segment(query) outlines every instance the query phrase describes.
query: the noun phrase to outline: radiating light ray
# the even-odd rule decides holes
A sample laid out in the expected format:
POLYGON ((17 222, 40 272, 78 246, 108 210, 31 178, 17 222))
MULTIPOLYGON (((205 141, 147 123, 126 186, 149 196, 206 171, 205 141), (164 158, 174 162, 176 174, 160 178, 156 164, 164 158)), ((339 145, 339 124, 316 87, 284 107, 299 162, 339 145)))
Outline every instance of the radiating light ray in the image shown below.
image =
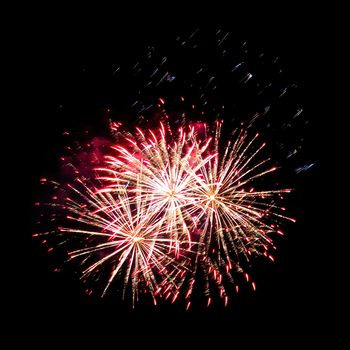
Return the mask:
MULTIPOLYGON (((110 181, 110 188, 113 189, 115 183, 126 183, 129 187, 129 191, 134 193, 135 198, 147 202, 153 212, 162 213, 162 219, 175 241, 184 237, 191 241, 190 230, 188 226, 192 219, 191 203, 196 200, 191 197, 192 193, 191 188, 197 185, 195 176, 192 175, 213 157, 213 155, 201 158, 199 163, 198 152, 203 153, 208 146, 209 142, 198 150, 195 143, 191 144, 189 138, 195 129, 191 128, 188 134, 180 127, 176 140, 171 139, 166 132, 162 122, 158 131, 159 139, 153 131, 149 131, 150 138, 146 137, 144 132, 138 128, 138 138, 134 139, 126 138, 132 150, 119 146, 114 148, 118 153, 116 157, 109 156, 107 162, 109 167, 97 169, 101 172, 110 176, 101 176, 100 179, 110 181)), ((169 131, 172 135, 176 133, 169 131)))
MULTIPOLYGON (((264 255, 273 245, 271 234, 278 231, 278 220, 292 220, 284 215, 276 202, 276 196, 291 191, 287 189, 257 190, 251 187, 256 181, 277 170, 277 166, 271 166, 271 159, 261 157, 266 143, 258 144, 258 134, 250 138, 246 130, 235 130, 227 144, 223 145, 221 133, 222 121, 217 121, 212 129, 206 123, 189 124, 185 133, 183 126, 176 131, 171 129, 171 125, 160 123, 159 129, 144 131, 138 127, 136 137, 128 135, 123 146, 119 145, 113 146, 116 155, 106 157, 106 166, 97 169, 100 174, 100 180, 108 183, 103 191, 112 193, 118 190, 120 183, 124 185, 133 201, 147 205, 149 212, 154 214, 157 221, 164 231, 169 233, 168 241, 170 249, 178 253, 178 242, 185 239, 189 242, 196 243, 196 256, 191 266, 192 276, 196 275, 198 267, 204 269, 207 281, 206 294, 210 295, 210 280, 214 281, 227 305, 225 282, 235 283, 231 273, 234 265, 234 271, 243 271, 241 265, 249 261, 255 255, 264 255)), ((191 295, 195 277, 191 277, 187 294, 191 295)), ((178 281, 179 286, 185 285, 186 276, 178 281)))
MULTIPOLYGON (((52 236, 63 240, 71 261, 80 262, 83 281, 94 281, 103 296, 116 285, 125 298, 130 295, 134 304, 145 291, 152 295, 154 304, 161 298, 173 302, 182 300, 188 309, 193 303, 194 290, 199 284, 204 289, 205 305, 211 306, 218 295, 225 307, 229 303, 230 285, 238 292, 240 283, 247 283, 250 289, 257 289, 252 277, 248 273, 253 258, 260 255, 274 262, 275 237, 284 235, 280 225, 286 221, 294 221, 280 205, 282 194, 291 192, 274 183, 278 168, 274 158, 283 167, 286 158, 296 158, 302 146, 303 137, 295 141, 291 134, 295 122, 304 127, 308 123, 299 115, 303 111, 294 90, 298 85, 289 83, 277 60, 261 52, 258 59, 244 41, 236 51, 229 33, 219 29, 214 36, 203 36, 198 29, 189 36, 181 35, 177 37, 173 57, 166 56, 152 45, 147 46, 144 58, 140 57, 128 67, 113 67, 111 74, 119 79, 115 91, 125 91, 116 103, 106 109, 110 130, 89 140, 87 152, 83 143, 74 142, 78 149, 75 154, 72 146, 60 159, 65 167, 62 184, 55 183, 56 190, 63 187, 63 192, 51 196, 49 206, 52 211, 48 225, 55 228, 39 235, 47 245, 52 236), (229 135, 219 118, 232 122, 237 128, 229 135), (126 128, 121 122, 112 120, 119 115, 134 124, 136 128, 126 128), (266 137, 269 141, 269 146, 260 140, 266 137), (290 101, 281 109, 287 96, 290 101), (269 153, 270 141, 274 154, 269 153)), ((315 164, 306 160, 302 162, 311 166, 298 166, 299 159, 293 166, 294 172, 299 173, 315 164)), ((41 184, 48 184, 48 177, 42 177, 41 184)), ((64 136, 72 135, 71 131, 63 131, 64 136)), ((46 250, 53 251, 53 245, 46 250)))
POLYGON ((69 185, 72 197, 67 197, 63 207, 66 214, 67 225, 59 228, 59 233, 77 237, 82 247, 68 252, 70 259, 81 259, 82 270, 82 279, 86 280, 100 269, 110 270, 102 295, 104 295, 115 278, 123 282, 122 294, 124 299, 127 288, 131 289, 133 304, 137 301, 140 289, 147 288, 155 300, 157 293, 154 292, 166 283, 170 293, 175 295, 178 291, 177 280, 180 274, 186 272, 188 256, 192 254, 187 241, 175 241, 167 231, 167 227, 162 224, 157 215, 147 203, 149 202, 129 197, 125 187, 121 185, 117 187, 118 191, 111 192, 104 189, 99 190, 87 182, 77 179, 75 186, 69 185), (176 251, 168 248, 176 245, 176 251))
MULTIPOLYGON (((246 131, 240 131, 232 136, 232 140, 228 142, 223 151, 220 150, 221 141, 220 139, 222 123, 217 122, 214 131, 213 143, 206 150, 215 155, 194 174, 199 185, 192 187, 192 197, 197 199, 192 205, 197 208, 197 228, 200 232, 199 239, 198 253, 194 270, 201 266, 209 278, 212 271, 214 280, 227 304, 226 293, 223 284, 222 274, 226 275, 228 280, 234 281, 230 273, 232 260, 239 269, 242 258, 249 262, 251 255, 261 255, 274 244, 268 235, 274 232, 278 232, 275 227, 271 226, 271 222, 277 222, 282 219, 294 221, 281 213, 282 209, 273 203, 277 194, 290 192, 289 189, 261 191, 252 189, 246 191, 246 186, 276 170, 276 167, 268 167, 269 159, 257 160, 265 144, 258 147, 254 146, 258 135, 249 140, 246 131)), ((206 292, 209 296, 209 279, 208 279, 206 292)), ((206 125, 206 135, 211 134, 206 125)), ((204 151, 199 157, 207 155, 204 151)), ((187 294, 191 294, 191 285, 187 294)), ((195 140, 198 145, 201 140, 195 140)))

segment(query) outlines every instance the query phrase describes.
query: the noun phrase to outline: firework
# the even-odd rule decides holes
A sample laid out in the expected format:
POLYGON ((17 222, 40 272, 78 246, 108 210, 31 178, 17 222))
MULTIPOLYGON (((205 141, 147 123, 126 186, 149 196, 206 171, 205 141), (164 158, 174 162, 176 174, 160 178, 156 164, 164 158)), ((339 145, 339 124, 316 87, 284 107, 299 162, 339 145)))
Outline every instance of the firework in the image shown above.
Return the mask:
POLYGON ((69 248, 78 244, 79 248, 68 251, 69 258, 73 260, 79 260, 82 271, 81 278, 101 280, 109 273, 102 294, 104 295, 112 282, 116 279, 121 282, 123 300, 128 287, 131 291, 133 305, 138 299, 139 292, 146 290, 152 295, 155 305, 157 295, 162 295, 162 290, 166 289, 169 295, 176 295, 178 287, 177 280, 179 276, 183 276, 186 270, 187 257, 190 252, 186 241, 175 241, 167 231, 156 213, 147 205, 148 201, 132 200, 128 195, 124 186, 114 187, 113 195, 109 189, 97 188, 90 183, 77 178, 74 186, 68 184, 70 195, 64 199, 64 204, 54 206, 54 210, 61 209, 65 214, 65 226, 59 226, 56 232, 65 239, 69 248), (176 247, 173 251, 170 247, 176 247))
POLYGON ((164 126, 161 122, 159 130, 149 132, 150 138, 146 138, 144 130, 137 128, 137 137, 133 139, 127 138, 127 147, 116 146, 112 148, 117 152, 117 156, 107 156, 107 167, 99 168, 98 171, 106 176, 100 176, 100 180, 109 182, 110 191, 121 183, 125 184, 131 194, 137 199, 147 204, 151 211, 157 213, 161 216, 160 221, 165 225, 166 229, 174 240, 181 239, 191 240, 191 227, 193 227, 193 216, 196 209, 193 205, 196 201, 193 189, 198 185, 196 176, 196 172, 208 162, 213 156, 201 157, 210 142, 200 148, 193 136, 195 131, 194 127, 189 127, 188 134, 181 127, 176 134, 168 125, 168 135, 164 126))
MULTIPOLYGON (((275 233, 283 234, 278 225, 283 220, 294 220, 283 215, 284 208, 277 206, 276 199, 284 193, 289 193, 290 189, 257 190, 252 187, 256 183, 278 168, 271 166, 269 158, 264 158, 261 153, 266 144, 257 144, 258 135, 250 139, 247 130, 237 130, 232 134, 229 142, 225 145, 221 139, 222 121, 217 121, 214 128, 210 128, 203 123, 204 135, 212 134, 211 142, 203 154, 198 153, 199 158, 208 152, 215 155, 202 165, 195 174, 197 185, 192 188, 192 196, 196 199, 193 205, 196 209, 196 225, 195 229, 200 243, 196 260, 195 270, 199 267, 203 269, 206 281, 205 286, 205 293, 208 297, 208 303, 210 303, 210 279, 219 288, 220 294, 226 305, 228 300, 224 282, 235 283, 232 271, 244 273, 248 282, 249 276, 242 268, 253 256, 262 255, 273 260, 268 250, 275 247, 270 236, 275 233)), ((187 296, 192 294, 193 282, 188 289, 187 296)), ((255 291, 255 283, 251 281, 252 287, 255 291)))
MULTIPOLYGON (((176 133, 169 125, 165 126, 161 123, 157 132, 149 131, 150 137, 145 136, 145 132, 138 128, 136 138, 126 137, 126 146, 117 146, 113 147, 117 155, 107 157, 106 167, 97 169, 103 174, 99 179, 107 182, 107 189, 112 192, 123 183, 135 201, 146 203, 151 212, 157 213, 158 222, 169 235, 170 249, 174 248, 172 242, 185 239, 189 242, 199 243, 196 247, 196 256, 193 263, 187 298, 191 295, 198 267, 202 268, 208 282, 205 288, 205 294, 210 296, 209 280, 213 280, 220 290, 220 295, 227 301, 227 295, 224 286, 224 280, 235 283, 231 271, 243 271, 241 262, 248 262, 252 256, 261 255, 274 259, 268 252, 273 245, 270 235, 275 232, 282 233, 278 226, 280 220, 290 219, 283 215, 283 208, 279 208, 275 203, 276 198, 283 193, 289 193, 290 189, 264 190, 254 190, 253 183, 277 169, 269 164, 272 160, 262 158, 261 154, 265 144, 256 146, 258 135, 250 139, 246 130, 235 131, 227 145, 222 145, 221 136, 222 122, 217 121, 213 129, 203 122, 188 126, 188 134, 181 127, 176 133)), ((251 282, 254 289, 256 284, 251 282)))
MULTIPOLYGON (((59 236, 65 242, 70 260, 80 262, 83 281, 96 281, 104 296, 113 284, 120 288, 123 300, 130 294, 133 306, 142 293, 150 294, 156 304, 158 299, 185 300, 186 308, 190 306, 195 286, 201 285, 208 307, 217 293, 227 305, 230 294, 229 286, 238 291, 240 276, 255 290, 257 286, 248 273, 251 260, 258 255, 273 261, 274 240, 275 234, 283 235, 280 225, 286 221, 295 221, 284 214, 285 209, 279 205, 283 195, 291 190, 281 188, 270 180, 277 167, 260 135, 252 131, 256 126, 263 135, 274 136, 274 145, 280 156, 278 162, 295 155, 301 148, 295 144, 287 147, 280 130, 288 131, 292 124, 277 117, 281 110, 271 108, 266 96, 280 100, 295 88, 293 84, 287 86, 279 80, 274 90, 269 81, 259 81, 257 72, 252 73, 248 64, 249 59, 245 43, 241 54, 233 54, 227 47, 229 35, 219 31, 214 35, 215 50, 209 50, 213 58, 206 62, 201 52, 208 46, 195 38, 199 35, 196 30, 187 40, 177 39, 179 46, 179 57, 189 58, 191 70, 184 70, 169 62, 168 57, 155 54, 154 48, 149 48, 144 60, 136 63, 129 73, 124 74, 133 92, 131 105, 120 105, 120 111, 126 110, 136 122, 135 128, 129 129, 110 115, 112 141, 105 142, 91 158, 89 150, 77 168, 71 157, 68 164, 74 170, 73 181, 65 181, 58 203, 47 203, 52 210, 54 230, 50 230, 51 236, 59 236), (223 117, 234 130, 230 135, 222 126, 223 117), (235 88, 235 95, 224 90, 229 86, 235 88), (159 91, 167 91, 167 96, 159 97, 159 91), (244 122, 237 120, 243 115, 244 122), (183 91, 191 97, 182 96, 183 91), (266 114, 270 119, 265 123, 266 114)), ((299 110, 291 119, 301 120, 299 110)), ((113 71, 113 77, 119 74, 120 68, 113 71)), ((283 72, 278 69, 278 77, 283 72)), ((97 141, 93 147, 99 147, 97 141)))
MULTIPOLYGON (((109 275, 102 293, 103 296, 115 278, 122 282, 122 295, 124 299, 127 288, 131 290, 133 304, 138 298, 140 289, 149 291, 156 304, 156 295, 176 298, 182 289, 186 289, 185 298, 190 300, 196 279, 198 269, 202 270, 206 280, 204 293, 211 301, 210 282, 214 282, 226 304, 228 299, 225 283, 236 283, 232 272, 244 272, 243 266, 254 256, 261 255, 274 259, 268 252, 273 246, 272 233, 283 233, 279 228, 279 221, 288 219, 276 203, 276 197, 290 189, 256 190, 252 187, 254 182, 263 178, 277 169, 270 165, 270 159, 260 156, 265 144, 257 144, 258 135, 250 139, 246 130, 235 131, 226 145, 221 141, 222 122, 217 121, 212 129, 205 123, 189 124, 186 129, 172 130, 170 125, 161 123, 157 130, 142 131, 139 127, 134 138, 129 135, 111 148, 116 155, 105 155, 105 166, 96 168, 90 181, 77 177, 74 186, 68 185, 71 196, 66 196, 62 208, 69 223, 59 228, 60 234, 78 236, 81 247, 69 252, 70 259, 80 259, 82 268, 82 279, 93 278, 99 279, 109 271, 109 275)), ((251 281, 254 290, 256 285, 251 281)))

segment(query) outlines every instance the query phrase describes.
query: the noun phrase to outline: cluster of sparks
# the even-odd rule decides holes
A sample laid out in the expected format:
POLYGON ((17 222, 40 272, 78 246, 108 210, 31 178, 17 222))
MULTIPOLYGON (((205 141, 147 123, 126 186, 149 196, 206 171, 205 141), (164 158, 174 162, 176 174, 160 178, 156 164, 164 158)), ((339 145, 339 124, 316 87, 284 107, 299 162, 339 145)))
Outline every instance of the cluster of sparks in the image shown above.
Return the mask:
MULTIPOLYGON (((283 214, 284 209, 277 204, 283 193, 289 193, 290 189, 253 189, 256 183, 259 187, 268 174, 276 170, 270 159, 262 157, 265 144, 259 141, 259 135, 251 136, 247 130, 237 130, 232 133, 227 143, 223 142, 222 121, 217 121, 213 126, 200 122, 185 125, 175 128, 161 121, 155 130, 136 128, 132 134, 124 132, 105 157, 104 165, 94 169, 94 176, 88 179, 83 176, 77 177, 73 184, 67 186, 70 193, 59 206, 65 214, 64 225, 57 227, 56 232, 65 237, 79 237, 79 247, 69 252, 70 259, 79 259, 82 267, 82 279, 104 279, 102 295, 106 293, 114 282, 118 280, 123 299, 130 294, 133 306, 139 299, 140 293, 148 292, 156 305, 159 299, 168 299, 172 302, 181 298, 185 301, 186 309, 190 307, 194 289, 200 284, 209 306, 212 301, 213 291, 227 304, 230 294, 227 286, 233 286, 238 291, 237 275, 243 275, 255 291, 256 286, 244 269, 254 256, 263 256, 272 260, 271 250, 275 249, 273 241, 274 234, 283 234, 278 224, 285 220, 295 221, 283 214)), ((119 130, 121 126, 114 123, 115 130, 119 130)))

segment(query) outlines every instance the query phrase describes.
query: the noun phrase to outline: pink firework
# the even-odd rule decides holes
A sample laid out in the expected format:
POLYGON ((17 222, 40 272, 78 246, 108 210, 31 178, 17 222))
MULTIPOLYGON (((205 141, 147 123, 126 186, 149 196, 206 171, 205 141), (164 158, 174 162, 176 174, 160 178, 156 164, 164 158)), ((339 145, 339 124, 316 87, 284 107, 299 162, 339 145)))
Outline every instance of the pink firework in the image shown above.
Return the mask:
POLYGON ((119 281, 122 286, 122 296, 131 291, 133 304, 138 300, 140 292, 149 292, 155 301, 162 297, 174 301, 182 294, 188 309, 199 272, 204 278, 204 293, 207 297, 207 306, 212 303, 212 289, 217 288, 226 306, 229 296, 227 284, 236 284, 235 275, 240 272, 255 291, 255 284, 243 268, 254 256, 261 255, 273 260, 270 250, 274 247, 272 238, 274 233, 282 234, 279 225, 280 221, 290 220, 276 204, 281 193, 289 193, 289 189, 258 190, 253 187, 258 180, 260 187, 263 179, 276 170, 270 159, 263 157, 265 143, 259 143, 258 135, 251 137, 246 130, 237 130, 231 134, 230 140, 224 145, 221 138, 222 122, 217 121, 212 129, 206 123, 196 123, 174 129, 167 123, 160 123, 158 129, 147 131, 137 128, 134 136, 127 133, 112 146, 111 153, 105 156, 105 165, 96 169, 91 179, 77 178, 74 186, 68 186, 71 194, 61 207, 67 213, 65 223, 57 230, 65 237, 78 237, 79 247, 69 252, 70 258, 81 261, 83 279, 105 279, 102 295, 106 293, 113 281, 119 281))

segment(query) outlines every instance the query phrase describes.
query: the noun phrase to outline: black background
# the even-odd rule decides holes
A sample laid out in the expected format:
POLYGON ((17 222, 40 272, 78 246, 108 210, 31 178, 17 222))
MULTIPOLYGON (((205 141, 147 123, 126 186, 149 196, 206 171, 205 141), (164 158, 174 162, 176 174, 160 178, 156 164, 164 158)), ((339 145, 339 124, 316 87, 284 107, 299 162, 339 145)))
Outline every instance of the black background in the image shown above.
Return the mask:
POLYGON ((199 21, 197 17, 190 16, 185 20, 180 16, 157 15, 125 14, 121 11, 115 18, 106 18, 106 22, 99 16, 83 19, 78 14, 69 18, 47 15, 25 25, 21 31, 19 57, 23 58, 18 65, 24 82, 21 86, 25 108, 16 122, 20 130, 15 137, 19 140, 21 190, 20 217, 15 216, 17 236, 22 253, 16 258, 15 282, 10 289, 15 298, 12 307, 13 329, 20 329, 32 343, 52 344, 63 340, 67 345, 72 337, 79 342, 97 340, 101 347, 106 341, 118 348, 124 342, 144 347, 153 346, 187 346, 189 336, 191 344, 208 345, 212 342, 229 344, 229 349, 240 343, 276 344, 284 348, 291 342, 298 344, 318 342, 328 335, 324 325, 329 309, 327 296, 331 289, 327 240, 328 225, 323 193, 320 188, 325 180, 326 159, 324 129, 327 112, 322 104, 327 77, 326 67, 330 48, 324 40, 324 29, 322 25, 299 12, 257 19, 250 17, 245 13, 237 14, 230 19, 213 19, 209 16, 199 21), (31 238, 38 179, 44 173, 55 169, 57 153, 62 145, 62 131, 83 121, 97 121, 108 107, 108 98, 104 98, 104 80, 100 70, 109 69, 122 55, 125 60, 133 56, 139 46, 154 41, 155 43, 199 26, 208 29, 222 27, 279 55, 295 79, 302 87, 305 113, 312 124, 312 135, 307 144, 316 164, 313 170, 300 176, 291 206, 298 220, 290 229, 286 238, 280 242, 275 264, 263 266, 257 285, 257 292, 240 295, 226 308, 216 306, 185 312, 182 307, 166 306, 158 308, 140 306, 133 310, 117 302, 90 302, 83 294, 77 277, 71 271, 61 274, 52 274, 49 259, 40 245, 31 238), (92 65, 96 71, 87 71, 92 65))

